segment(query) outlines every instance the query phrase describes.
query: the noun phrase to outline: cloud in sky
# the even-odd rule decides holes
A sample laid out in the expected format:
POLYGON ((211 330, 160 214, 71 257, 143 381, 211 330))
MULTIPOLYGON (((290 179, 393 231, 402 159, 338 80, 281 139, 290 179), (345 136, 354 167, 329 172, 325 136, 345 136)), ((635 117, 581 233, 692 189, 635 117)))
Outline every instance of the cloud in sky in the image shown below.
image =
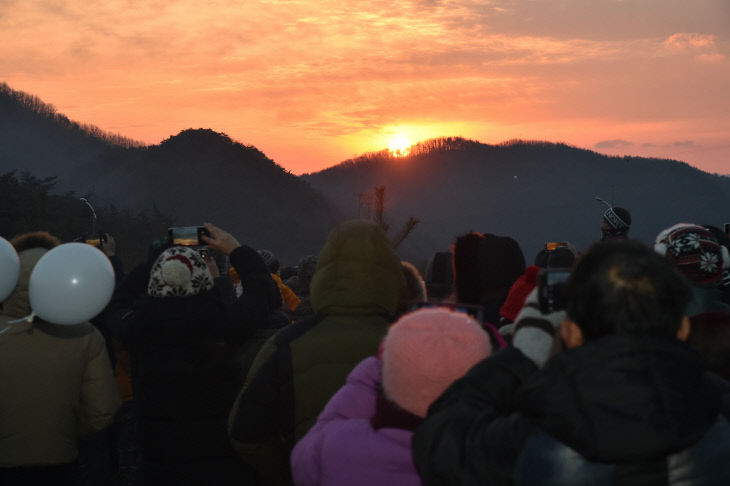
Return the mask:
POLYGON ((730 98, 726 93, 730 80, 730 4, 724 0, 647 0, 643 2, 564 0, 377 0, 353 2, 334 0, 209 1, 178 0, 82 2, 78 0, 30 0, 0 3, 0 78, 15 88, 36 94, 73 118, 106 128, 125 127, 122 134, 154 143, 189 126, 210 127, 257 146, 297 173, 313 165, 326 166, 354 153, 387 147, 386 133, 399 125, 430 136, 458 134, 438 132, 438 125, 489 143, 516 137, 557 139, 587 146, 613 132, 623 139, 656 139, 658 145, 690 137, 730 138, 730 109, 730 98))
POLYGON ((689 49, 714 49, 716 42, 716 35, 705 35, 693 33, 678 33, 670 36, 664 43, 669 49, 683 51, 689 49))
POLYGON ((664 43, 665 47, 671 51, 679 53, 689 53, 695 56, 698 61, 705 62, 720 62, 724 60, 726 55, 718 51, 717 42, 717 37, 714 35, 706 35, 694 33, 676 33, 667 38, 664 43))
POLYGON ((598 142, 593 147, 600 149, 610 148, 633 146, 633 143, 629 141, 618 139, 614 139, 610 140, 606 140, 598 142))

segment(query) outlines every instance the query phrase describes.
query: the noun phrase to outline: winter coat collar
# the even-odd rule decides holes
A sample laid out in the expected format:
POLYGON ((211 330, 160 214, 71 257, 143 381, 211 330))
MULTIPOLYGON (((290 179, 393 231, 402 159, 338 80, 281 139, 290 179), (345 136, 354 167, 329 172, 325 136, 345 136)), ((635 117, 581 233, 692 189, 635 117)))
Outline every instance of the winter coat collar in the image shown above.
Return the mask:
POLYGON ((375 405, 375 412, 370 421, 371 426, 376 430, 384 428, 394 428, 413 431, 425 420, 403 409, 385 397, 382 387, 380 385, 378 392, 375 405))
POLYGON ((7 328, 0 336, 0 345, 10 340, 14 337, 25 333, 30 334, 39 331, 50 336, 62 339, 71 339, 83 337, 93 333, 94 328, 89 322, 84 322, 72 325, 59 325, 46 322, 37 317, 32 322, 24 321, 11 324, 8 322, 15 319, 3 315, 0 319, 0 331, 7 328))

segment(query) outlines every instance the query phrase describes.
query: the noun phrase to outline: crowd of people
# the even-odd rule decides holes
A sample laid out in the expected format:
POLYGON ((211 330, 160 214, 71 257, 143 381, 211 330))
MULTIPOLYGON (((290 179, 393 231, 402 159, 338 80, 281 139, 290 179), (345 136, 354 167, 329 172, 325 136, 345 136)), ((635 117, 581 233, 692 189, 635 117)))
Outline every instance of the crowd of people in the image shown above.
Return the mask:
POLYGON ((728 485, 730 474, 730 238, 716 226, 680 223, 660 232, 651 246, 630 239, 631 214, 609 204, 601 220, 601 241, 580 252, 569 242, 547 243, 529 266, 517 241, 510 237, 471 231, 455 239, 450 251, 436 253, 422 273, 413 265, 399 259, 381 227, 369 220, 346 221, 332 231, 319 255, 304 256, 295 267, 282 267, 272 251, 251 248, 223 229, 207 222, 195 245, 152 245, 148 259, 125 274, 111 235, 97 242, 96 250, 81 243, 64 244, 42 230, 0 242, 0 485, 462 485, 473 484, 516 485, 728 485), (83 256, 91 251, 105 254, 104 262, 83 256), (80 245, 72 252, 59 252, 68 245, 80 245))

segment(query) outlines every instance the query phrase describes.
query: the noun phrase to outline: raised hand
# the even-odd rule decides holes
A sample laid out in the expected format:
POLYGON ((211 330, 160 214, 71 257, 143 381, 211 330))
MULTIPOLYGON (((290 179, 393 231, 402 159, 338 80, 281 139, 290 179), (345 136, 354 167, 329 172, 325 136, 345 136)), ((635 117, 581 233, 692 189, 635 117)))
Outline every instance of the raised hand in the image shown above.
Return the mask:
POLYGON ((203 225, 209 233, 209 235, 201 235, 201 240, 208 245, 209 248, 217 250, 227 255, 229 255, 237 248, 241 246, 238 240, 230 234, 211 223, 207 222, 203 225))

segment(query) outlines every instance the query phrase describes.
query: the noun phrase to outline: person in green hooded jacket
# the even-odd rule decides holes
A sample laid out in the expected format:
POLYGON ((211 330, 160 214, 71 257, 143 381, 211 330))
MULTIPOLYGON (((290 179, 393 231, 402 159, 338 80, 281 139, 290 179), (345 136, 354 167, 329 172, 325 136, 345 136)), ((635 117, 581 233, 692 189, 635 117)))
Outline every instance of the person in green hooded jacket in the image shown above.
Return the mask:
POLYGON ((380 342, 394 319, 405 284, 400 262, 382 229, 370 220, 347 221, 332 231, 320 255, 310 290, 315 317, 302 320, 281 330, 264 344, 255 359, 229 417, 229 435, 240 457, 255 469, 266 484, 290 484, 289 455, 294 445, 311 427, 331 396, 345 383, 347 375, 362 359, 377 354, 380 342))

